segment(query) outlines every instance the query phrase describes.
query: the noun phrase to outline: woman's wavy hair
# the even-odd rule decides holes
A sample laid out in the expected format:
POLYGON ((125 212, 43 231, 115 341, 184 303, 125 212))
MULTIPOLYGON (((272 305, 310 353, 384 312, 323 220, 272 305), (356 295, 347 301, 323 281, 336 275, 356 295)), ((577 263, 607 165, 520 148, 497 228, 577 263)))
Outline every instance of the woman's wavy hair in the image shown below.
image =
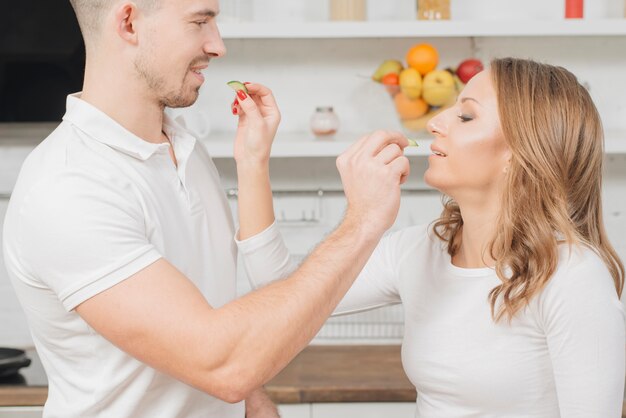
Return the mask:
MULTIPOLYGON (((621 297, 624 284, 624 266, 608 239, 603 223, 601 198, 604 146, 603 130, 599 114, 588 92, 572 73, 563 68, 521 59, 504 58, 493 60, 489 66, 498 99, 499 113, 503 133, 512 155, 502 196, 501 207, 494 236, 488 249, 496 262, 495 270, 502 283, 489 292, 492 317, 498 323, 504 316, 509 320, 545 287, 556 269, 558 261, 558 244, 564 242, 570 245, 583 245, 592 249, 602 258, 613 278, 617 294, 621 297)), ((442 215, 433 223, 433 233, 446 243, 448 253, 453 257, 457 252, 460 244, 457 236, 463 224, 460 208, 453 199, 445 197, 442 215)))

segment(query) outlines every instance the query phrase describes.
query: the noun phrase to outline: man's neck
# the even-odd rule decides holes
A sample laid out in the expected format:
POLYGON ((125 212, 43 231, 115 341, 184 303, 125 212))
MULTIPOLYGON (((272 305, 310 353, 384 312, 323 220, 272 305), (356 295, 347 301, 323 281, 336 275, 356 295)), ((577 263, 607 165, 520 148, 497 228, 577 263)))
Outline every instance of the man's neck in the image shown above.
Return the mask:
POLYGON ((155 143, 161 143, 167 141, 162 132, 163 126, 164 109, 156 100, 138 87, 139 82, 136 78, 120 76, 121 71, 107 70, 102 65, 99 70, 92 70, 98 66, 88 64, 85 73, 85 79, 81 99, 96 107, 129 131, 148 142, 155 143))

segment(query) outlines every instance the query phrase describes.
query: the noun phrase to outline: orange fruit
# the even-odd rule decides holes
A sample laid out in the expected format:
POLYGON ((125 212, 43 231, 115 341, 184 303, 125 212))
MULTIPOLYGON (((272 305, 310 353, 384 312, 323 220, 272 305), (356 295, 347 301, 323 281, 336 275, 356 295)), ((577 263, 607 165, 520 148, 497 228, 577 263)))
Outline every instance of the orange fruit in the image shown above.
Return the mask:
POLYGON ((385 85, 399 85, 399 75, 395 73, 390 73, 386 75, 381 79, 381 83, 385 85))
POLYGON ((422 75, 429 73, 437 67, 439 60, 438 50, 430 44, 425 43, 423 44, 417 44, 410 48, 406 55, 406 60, 409 67, 417 70, 422 75))
POLYGON ((394 96, 394 102, 396 110, 398 114, 402 120, 411 119, 415 119, 420 117, 427 113, 429 109, 429 105, 421 98, 413 99, 408 98, 404 93, 400 92, 394 96))

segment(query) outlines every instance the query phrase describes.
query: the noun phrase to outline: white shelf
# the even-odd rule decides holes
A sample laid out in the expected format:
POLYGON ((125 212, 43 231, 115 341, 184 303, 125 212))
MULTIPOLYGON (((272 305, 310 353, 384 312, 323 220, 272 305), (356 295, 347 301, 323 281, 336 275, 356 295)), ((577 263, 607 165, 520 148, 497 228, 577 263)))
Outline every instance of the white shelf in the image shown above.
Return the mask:
MULTIPOLYGON (((276 138, 272 147, 271 158, 323 157, 335 157, 339 155, 344 151, 363 134, 356 133, 352 134, 337 134, 334 139, 315 139, 312 135, 305 133, 289 133, 281 134, 279 133, 276 138)), ((202 140, 212 158, 233 158, 233 149, 234 133, 220 133, 210 135, 209 138, 202 140)), ((430 154, 429 146, 431 141, 427 139, 418 140, 419 148, 412 147, 408 148, 406 154, 417 156, 419 155, 426 156, 430 154)))
POLYGON ((552 36, 626 36, 626 19, 577 20, 564 20, 502 21, 429 21, 329 22, 269 22, 265 23, 257 22, 225 23, 220 24, 221 35, 226 39, 243 39, 316 38, 320 39, 345 38, 406 38, 429 37, 529 37, 552 36))
MULTIPOLYGON (((279 133, 273 145, 271 154, 272 158, 334 157, 336 157, 348 148, 350 144, 359 138, 362 134, 340 134, 333 140, 319 140, 306 133, 279 133)), ((233 150, 234 133, 211 134, 208 139, 202 140, 212 158, 233 158, 233 150)), ((605 154, 610 155, 626 154, 626 132, 620 133, 607 133, 605 145, 605 154)), ((432 140, 425 137, 418 139, 419 148, 411 147, 407 148, 405 154, 409 156, 419 156, 424 157, 430 155, 430 145, 432 140)))

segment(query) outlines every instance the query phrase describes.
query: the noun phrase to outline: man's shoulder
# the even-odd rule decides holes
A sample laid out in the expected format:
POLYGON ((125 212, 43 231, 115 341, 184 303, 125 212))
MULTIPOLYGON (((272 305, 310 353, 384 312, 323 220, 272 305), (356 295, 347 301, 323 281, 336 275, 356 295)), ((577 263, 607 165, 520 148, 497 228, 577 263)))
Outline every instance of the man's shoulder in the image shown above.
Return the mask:
POLYGON ((77 150, 77 148, 88 148, 77 139, 74 127, 70 124, 63 123, 33 150, 26 159, 23 164, 13 189, 7 216, 23 216, 26 212, 36 216, 50 216, 52 211, 62 211, 63 207, 76 204, 87 205, 91 202, 103 201, 103 195, 113 203, 124 206, 133 201, 134 192, 127 177, 104 159, 97 157, 97 150, 77 150), (81 157, 69 155, 81 153, 81 157))
POLYGON ((89 141, 79 129, 69 122, 64 121, 29 154, 22 165, 14 190, 14 195, 27 194, 34 189, 58 190, 71 186, 91 187, 95 183, 123 183, 126 179, 101 152, 103 147, 95 141, 89 141))

